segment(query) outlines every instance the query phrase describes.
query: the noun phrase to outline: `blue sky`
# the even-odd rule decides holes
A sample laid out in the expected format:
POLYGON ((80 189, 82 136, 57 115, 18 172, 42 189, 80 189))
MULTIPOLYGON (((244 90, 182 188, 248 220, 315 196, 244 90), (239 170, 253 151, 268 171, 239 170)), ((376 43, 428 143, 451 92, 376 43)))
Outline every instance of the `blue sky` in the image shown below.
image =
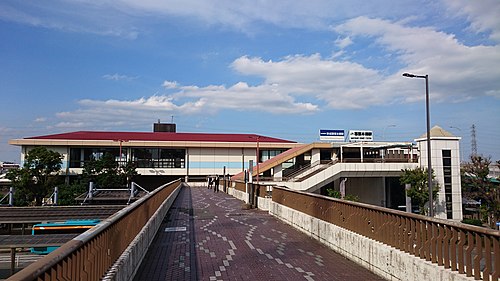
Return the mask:
POLYGON ((0 161, 19 161, 20 149, 7 144, 9 139, 81 130, 152 131, 152 124, 159 119, 166 122, 174 121, 181 132, 254 133, 303 142, 319 140, 319 129, 373 129, 376 140, 411 141, 425 132, 425 83, 423 79, 410 79, 400 76, 405 72, 429 75, 431 102, 431 123, 462 137, 463 156, 469 155, 471 150, 471 126, 475 124, 478 152, 495 160, 500 158, 500 0, 384 1, 338 1, 332 0, 292 1, 216 1, 118 0, 86 1, 82 0, 26 1, 5 0, 0 2, 0 161))

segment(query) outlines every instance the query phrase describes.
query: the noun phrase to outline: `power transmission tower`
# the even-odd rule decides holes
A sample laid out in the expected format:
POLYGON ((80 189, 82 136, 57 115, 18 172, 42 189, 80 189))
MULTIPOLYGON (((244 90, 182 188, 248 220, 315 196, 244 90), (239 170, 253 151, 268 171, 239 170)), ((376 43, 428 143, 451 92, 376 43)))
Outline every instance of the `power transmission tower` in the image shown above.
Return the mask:
POLYGON ((473 124, 471 128, 471 155, 477 155, 477 149, 476 132, 476 128, 474 124, 473 124))

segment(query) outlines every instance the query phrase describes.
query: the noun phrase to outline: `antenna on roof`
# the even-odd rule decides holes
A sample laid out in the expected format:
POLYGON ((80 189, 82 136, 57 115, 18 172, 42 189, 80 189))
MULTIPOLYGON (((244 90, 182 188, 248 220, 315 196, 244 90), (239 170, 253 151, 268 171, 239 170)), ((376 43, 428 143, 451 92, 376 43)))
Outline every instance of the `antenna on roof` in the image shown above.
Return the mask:
POLYGON ((173 125, 174 121, 174 115, 171 115, 171 122, 173 125))
POLYGON ((160 124, 161 123, 160 120, 159 118, 157 123, 160 124))

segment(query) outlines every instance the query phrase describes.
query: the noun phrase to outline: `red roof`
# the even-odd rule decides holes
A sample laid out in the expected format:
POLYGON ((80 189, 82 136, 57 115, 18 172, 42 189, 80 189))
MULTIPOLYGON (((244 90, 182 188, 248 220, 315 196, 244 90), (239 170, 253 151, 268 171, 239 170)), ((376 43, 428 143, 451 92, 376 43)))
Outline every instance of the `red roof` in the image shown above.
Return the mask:
POLYGON ((90 131, 76 131, 78 132, 73 132, 49 135, 24 138, 27 139, 55 140, 112 140, 117 141, 121 140, 126 141, 183 141, 206 142, 257 142, 258 138, 260 142, 283 143, 297 143, 292 141, 269 137, 252 134, 223 134, 201 133, 182 133, 160 132, 112 132, 90 131))

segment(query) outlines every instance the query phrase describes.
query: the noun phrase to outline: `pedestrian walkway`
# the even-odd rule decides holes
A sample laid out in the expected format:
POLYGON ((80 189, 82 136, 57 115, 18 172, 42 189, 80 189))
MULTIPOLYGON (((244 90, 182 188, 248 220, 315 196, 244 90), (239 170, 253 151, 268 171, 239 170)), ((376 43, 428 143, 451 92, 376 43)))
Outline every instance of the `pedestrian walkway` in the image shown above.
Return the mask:
POLYGON ((136 275, 135 280, 280 280, 385 280, 366 269, 346 259, 322 244, 270 215, 266 212, 254 209, 246 210, 242 208, 243 202, 221 192, 216 193, 205 187, 184 187, 166 217, 136 275))

